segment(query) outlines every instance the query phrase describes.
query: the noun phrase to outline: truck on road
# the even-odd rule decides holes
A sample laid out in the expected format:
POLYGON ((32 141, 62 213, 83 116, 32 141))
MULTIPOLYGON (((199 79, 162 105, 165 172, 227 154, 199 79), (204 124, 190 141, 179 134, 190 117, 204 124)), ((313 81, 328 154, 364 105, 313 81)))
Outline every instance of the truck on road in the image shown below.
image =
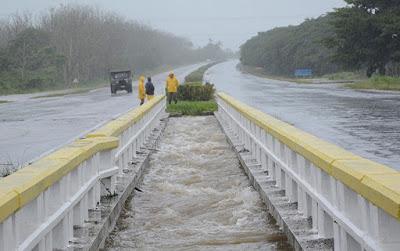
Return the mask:
POLYGON ((112 94, 116 94, 118 90, 125 90, 129 93, 132 93, 132 72, 129 70, 112 70, 110 73, 110 84, 111 92, 112 94))

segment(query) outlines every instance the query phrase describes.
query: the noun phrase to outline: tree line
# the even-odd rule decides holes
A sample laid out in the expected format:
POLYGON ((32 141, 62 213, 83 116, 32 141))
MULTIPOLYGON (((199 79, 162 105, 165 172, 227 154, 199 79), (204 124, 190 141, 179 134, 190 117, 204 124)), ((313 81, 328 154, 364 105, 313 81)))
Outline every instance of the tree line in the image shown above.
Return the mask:
POLYGON ((326 47, 321 43, 334 33, 330 27, 331 16, 323 16, 316 19, 310 19, 297 26, 292 26, 276 28, 266 32, 260 32, 257 36, 250 39, 245 44, 241 46, 241 62, 246 65, 259 67, 263 67, 268 74, 277 75, 292 75, 296 69, 305 68, 313 69, 314 73, 318 75, 339 71, 339 66, 331 61, 330 58, 333 54, 333 50, 326 47))
POLYGON ((309 19, 299 25, 278 28, 265 32, 260 33, 241 46, 241 62, 246 65, 264 68, 267 73, 277 75, 292 75, 296 69, 305 68, 312 69, 315 75, 321 75, 343 71, 364 71, 368 78, 374 74, 387 75, 400 75, 400 2, 391 0, 345 0, 349 5, 315 19, 309 19))
POLYGON ((28 14, 16 14, 11 16, 6 20, 0 21, 0 92, 5 93, 21 90, 42 89, 57 87, 70 87, 74 79, 78 79, 81 83, 108 78, 108 74, 111 69, 132 69, 136 74, 163 66, 174 66, 196 62, 208 59, 219 60, 227 56, 227 52, 223 50, 221 45, 217 43, 211 43, 202 48, 194 48, 192 43, 188 40, 166 32, 160 31, 134 21, 128 20, 116 14, 88 6, 68 5, 50 9, 47 13, 35 18, 28 14))

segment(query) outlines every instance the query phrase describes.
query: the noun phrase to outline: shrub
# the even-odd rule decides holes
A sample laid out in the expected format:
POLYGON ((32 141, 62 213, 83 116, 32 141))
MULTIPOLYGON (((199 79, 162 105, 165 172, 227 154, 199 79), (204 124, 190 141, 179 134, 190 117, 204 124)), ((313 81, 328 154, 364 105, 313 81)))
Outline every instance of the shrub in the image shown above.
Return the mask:
POLYGON ((211 100, 214 98, 215 90, 214 85, 209 83, 203 84, 198 82, 196 83, 187 83, 179 86, 178 91, 178 100, 195 101, 206 101, 211 100))
POLYGON ((217 111, 218 107, 215 101, 180 101, 176 104, 171 104, 167 106, 167 112, 172 113, 174 113, 186 116, 211 115, 210 114, 212 113, 216 111, 217 111))

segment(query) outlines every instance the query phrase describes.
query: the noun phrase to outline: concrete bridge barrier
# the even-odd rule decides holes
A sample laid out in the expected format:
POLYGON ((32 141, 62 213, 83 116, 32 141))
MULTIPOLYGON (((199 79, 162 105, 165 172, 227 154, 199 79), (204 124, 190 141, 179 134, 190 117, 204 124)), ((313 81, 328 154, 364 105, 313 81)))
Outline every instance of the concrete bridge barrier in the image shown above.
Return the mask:
POLYGON ((351 250, 400 250, 400 175, 398 171, 353 154, 332 144, 328 143, 242 103, 223 93, 219 93, 217 98, 219 110, 217 116, 235 148, 247 173, 269 208, 271 213, 288 235, 290 241, 297 250, 304 249, 332 249, 344 251, 351 250))
POLYGON ((136 155, 153 129, 160 123, 160 117, 165 109, 164 97, 160 96, 140 107, 129 112, 82 138, 40 159, 11 175, 0 180, 0 251, 21 250, 62 250, 67 249, 73 237, 74 226, 81 226, 89 218, 89 210, 98 207, 102 196, 112 196, 116 190, 116 180, 119 175, 123 175, 122 171, 136 155))
MULTIPOLYGON (((313 136, 242 103, 223 93, 218 93, 217 100, 219 109, 216 115, 252 183, 296 250, 400 250, 400 174, 396 170, 363 158, 313 136)), ((74 249, 71 243, 75 236, 74 231, 91 221, 90 212, 100 207, 105 198, 116 196, 118 201, 108 208, 112 217, 107 219, 103 227, 96 230, 103 233, 84 249, 97 249, 116 220, 123 204, 142 175, 143 168, 132 167, 132 160, 147 161, 143 154, 151 146, 146 143, 160 124, 165 110, 165 97, 157 97, 144 105, 133 110, 66 146, 40 159, 11 175, 0 180, 0 251, 19 250, 58 250, 74 249)))

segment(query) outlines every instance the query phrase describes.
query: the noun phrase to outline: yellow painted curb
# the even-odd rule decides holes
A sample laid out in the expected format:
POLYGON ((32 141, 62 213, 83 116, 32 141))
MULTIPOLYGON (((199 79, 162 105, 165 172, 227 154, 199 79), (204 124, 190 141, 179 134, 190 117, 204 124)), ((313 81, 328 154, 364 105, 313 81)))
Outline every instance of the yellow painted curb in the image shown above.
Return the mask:
POLYGON ((111 149, 117 148, 119 143, 118 138, 112 137, 104 137, 102 138, 80 139, 66 146, 22 169, 4 178, 0 179, 0 222, 4 220, 20 208, 32 201, 49 187, 56 183, 86 160, 98 152, 111 149))
POLYGON ((20 208, 33 200, 41 193, 49 187, 60 180, 86 160, 98 152, 110 149, 118 148, 119 142, 118 136, 125 130, 145 116, 148 112, 165 99, 165 96, 157 96, 150 101, 135 109, 110 122, 99 129, 85 136, 85 139, 80 139, 66 146, 22 169, 7 177, 0 179, 0 223, 20 208))
POLYGON ((241 114, 280 141, 322 170, 335 178, 377 206, 381 208, 394 217, 400 220, 400 173, 396 170, 378 163, 363 158, 341 148, 335 145, 322 140, 273 117, 236 100, 232 97, 223 93, 218 93, 217 95, 241 114))
POLYGON ((114 137, 118 137, 121 133, 134 124, 138 121, 150 111, 158 104, 165 99, 165 96, 156 96, 151 100, 147 102, 143 105, 132 110, 118 118, 110 122, 97 130, 86 135, 87 138, 100 137, 109 136, 114 137))

